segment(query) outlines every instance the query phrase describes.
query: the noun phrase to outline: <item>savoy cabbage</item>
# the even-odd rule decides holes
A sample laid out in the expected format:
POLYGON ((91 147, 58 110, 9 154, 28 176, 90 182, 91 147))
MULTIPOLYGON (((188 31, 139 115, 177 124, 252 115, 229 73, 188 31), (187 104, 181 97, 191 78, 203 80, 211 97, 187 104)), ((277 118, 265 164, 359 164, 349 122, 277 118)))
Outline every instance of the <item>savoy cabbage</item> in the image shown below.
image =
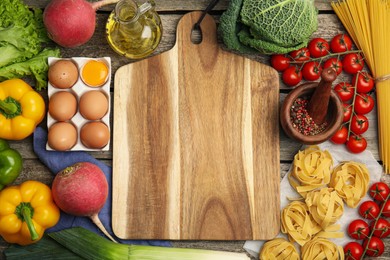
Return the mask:
POLYGON ((317 16, 318 12, 314 5, 314 0, 231 0, 228 9, 221 15, 219 30, 223 40, 228 48, 239 51, 247 52, 248 48, 252 48, 266 54, 279 53, 286 53, 300 48, 306 46, 312 33, 317 30, 317 16))

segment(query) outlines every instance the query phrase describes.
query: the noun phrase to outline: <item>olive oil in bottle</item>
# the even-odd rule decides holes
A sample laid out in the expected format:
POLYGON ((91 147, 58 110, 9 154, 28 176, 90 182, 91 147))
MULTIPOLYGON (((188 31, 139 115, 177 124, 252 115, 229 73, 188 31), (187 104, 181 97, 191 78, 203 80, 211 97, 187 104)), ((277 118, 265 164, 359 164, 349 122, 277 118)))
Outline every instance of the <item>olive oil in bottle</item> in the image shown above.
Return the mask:
POLYGON ((140 6, 134 0, 122 0, 117 3, 115 8, 110 15, 106 24, 106 36, 109 44, 113 50, 122 55, 132 59, 141 59, 151 54, 157 47, 161 39, 162 33, 162 27, 160 18, 154 9, 154 1, 145 1, 140 6))

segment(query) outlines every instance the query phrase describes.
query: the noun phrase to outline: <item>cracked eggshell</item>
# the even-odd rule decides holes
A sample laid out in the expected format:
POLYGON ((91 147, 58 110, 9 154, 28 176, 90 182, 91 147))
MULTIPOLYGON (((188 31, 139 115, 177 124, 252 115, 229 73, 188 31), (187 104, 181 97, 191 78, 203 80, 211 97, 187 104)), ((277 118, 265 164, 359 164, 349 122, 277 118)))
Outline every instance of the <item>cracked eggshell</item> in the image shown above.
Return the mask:
MULTIPOLYGON (((79 150, 92 151, 108 151, 110 148, 110 98, 111 71, 111 60, 109 57, 91 58, 84 57, 62 58, 56 58, 50 57, 48 61, 50 66, 58 64, 63 61, 68 61, 65 63, 76 65, 77 71, 77 81, 69 88, 60 88, 49 80, 48 84, 49 110, 47 117, 47 125, 50 133, 50 127, 59 122, 64 122, 72 124, 76 128, 77 136, 77 142, 65 151, 75 151, 79 150), (102 133, 108 134, 108 141, 106 134, 106 138, 97 137, 103 140, 97 140, 101 145, 93 145, 81 142, 81 130, 83 126, 95 121, 104 124, 106 127, 105 131, 99 131, 102 133), (50 100, 60 92, 67 92, 64 96, 70 97, 69 94, 73 94, 77 101, 76 113, 68 119, 70 112, 62 112, 68 116, 58 116, 54 111, 64 109, 66 101, 61 99, 60 105, 50 104, 50 100), (101 73, 100 77, 100 81, 93 86, 86 84, 82 78, 82 70, 86 64, 95 64, 97 69, 103 68, 103 72, 96 72, 101 73), (98 86, 101 82, 103 85, 98 86), (85 95, 86 98, 81 98, 85 95), (53 107, 50 109, 50 105, 53 107)), ((46 150, 58 150, 63 148, 58 149, 46 143, 46 150)), ((93 73, 93 65, 91 70, 87 73, 93 73)))

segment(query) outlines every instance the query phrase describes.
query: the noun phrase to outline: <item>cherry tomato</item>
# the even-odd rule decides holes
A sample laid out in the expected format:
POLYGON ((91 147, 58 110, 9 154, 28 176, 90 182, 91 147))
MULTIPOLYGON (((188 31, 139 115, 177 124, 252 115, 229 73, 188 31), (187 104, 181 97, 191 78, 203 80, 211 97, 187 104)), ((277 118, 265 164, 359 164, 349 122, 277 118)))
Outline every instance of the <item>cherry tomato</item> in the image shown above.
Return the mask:
POLYGON ((344 34, 339 34, 334 37, 333 38, 330 43, 330 47, 332 51, 332 52, 337 53, 344 52, 352 49, 352 41, 350 37, 348 35, 344 34))
POLYGON ((381 208, 383 208, 382 213, 382 214, 384 217, 388 217, 389 219, 390 215, 390 200, 385 201, 387 202, 381 204, 381 208))
POLYGON ((377 221, 373 220, 370 225, 370 229, 373 230, 374 230, 373 235, 379 238, 385 238, 389 236, 390 234, 390 222, 383 218, 379 218, 377 221))
POLYGON ((374 107, 374 102, 373 98, 369 95, 362 93, 355 96, 354 110, 357 114, 361 114, 363 115, 368 113, 371 112, 374 107))
POLYGON ((305 63, 302 69, 302 75, 305 80, 310 81, 314 81, 319 79, 321 75, 322 69, 322 68, 318 62, 312 61, 308 61, 310 62, 305 63))
POLYGON ((363 152, 366 148, 367 146, 367 142, 365 138, 359 135, 350 135, 349 139, 346 143, 346 146, 349 151, 353 153, 359 153, 363 152))
POLYGON ((334 88, 334 90, 343 102, 348 101, 352 99, 354 95, 354 87, 350 84, 346 82, 339 82, 334 88))
POLYGON ((366 72, 362 72, 354 75, 352 79, 352 84, 357 87, 356 88, 358 93, 367 93, 371 91, 374 87, 374 81, 371 75, 366 72))
POLYGON ((276 54, 271 56, 271 60, 270 62, 272 67, 278 71, 282 71, 281 72, 287 69, 290 65, 290 59, 284 55, 280 54, 276 54))
POLYGON ((298 62, 302 62, 306 61, 310 59, 310 53, 308 49, 309 48, 304 47, 303 48, 290 52, 289 54, 293 60, 298 62))
POLYGON ((369 194, 374 200, 379 201, 383 201, 389 196, 390 190, 389 186, 386 183, 382 182, 377 182, 372 185, 371 186, 369 190, 369 194))
POLYGON ((368 223, 363 220, 359 219, 356 219, 351 222, 348 227, 348 235, 352 238, 358 240, 365 239, 369 237, 370 231, 368 223))
POLYGON ((362 57, 359 54, 355 53, 350 53, 345 55, 342 62, 344 71, 347 73, 352 74, 354 74, 362 70, 364 66, 364 61, 362 57))
POLYGON ((343 111, 344 113, 343 122, 348 122, 350 119, 352 115, 352 106, 350 104, 344 103, 343 104, 343 111))
POLYGON ((366 239, 363 243, 363 248, 365 248, 367 247, 366 255, 371 256, 376 256, 374 257, 380 256, 383 254, 384 250, 384 244, 382 240, 381 239, 374 236, 370 238, 372 239, 366 239))
POLYGON ((374 219, 379 216, 380 210, 379 206, 373 201, 369 200, 364 202, 359 206, 359 213, 363 218, 368 219, 374 219))
POLYGON ((292 66, 288 68, 282 73, 282 79, 285 84, 289 86, 294 86, 298 84, 302 79, 302 73, 296 66, 292 66))
POLYGON ((344 246, 344 248, 345 260, 356 260, 361 259, 362 256, 364 251, 362 245, 357 242, 349 242, 348 244, 344 246))
POLYGON ((347 141, 348 135, 348 130, 346 126, 342 126, 339 130, 337 130, 335 134, 334 134, 330 140, 334 143, 337 144, 343 144, 347 141))
POLYGON ((350 127, 351 131, 355 134, 358 135, 362 134, 367 131, 367 130, 369 126, 369 122, 366 116, 362 115, 354 115, 351 120, 350 127))
POLYGON ((329 43, 324 39, 322 38, 314 38, 309 42, 308 47, 308 49, 312 57, 317 58, 322 57, 328 54, 330 49, 329 43))
POLYGON ((324 69, 330 67, 334 69, 338 75, 342 72, 343 66, 342 61, 337 58, 333 57, 331 58, 330 58, 324 62, 323 67, 324 69))

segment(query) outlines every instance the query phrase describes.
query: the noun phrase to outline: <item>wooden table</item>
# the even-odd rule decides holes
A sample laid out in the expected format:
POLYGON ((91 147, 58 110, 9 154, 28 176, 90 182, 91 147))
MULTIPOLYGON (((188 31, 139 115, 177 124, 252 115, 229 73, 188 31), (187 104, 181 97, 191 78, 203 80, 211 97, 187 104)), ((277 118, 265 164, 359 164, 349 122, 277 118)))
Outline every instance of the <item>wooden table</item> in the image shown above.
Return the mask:
MULTIPOLYGON (((110 13, 114 6, 112 5, 98 10, 97 17, 97 25, 95 33, 92 39, 86 44, 80 47, 72 49, 61 48, 62 57, 95 57, 110 56, 112 60, 112 70, 113 74, 120 67, 133 61, 117 55, 108 45, 105 38, 105 23, 110 13)), ((175 41, 176 26, 178 21, 185 13, 195 10, 201 10, 205 9, 210 0, 198 0, 194 1, 178 0, 157 0, 157 10, 161 17, 164 29, 162 40, 154 55, 169 50, 174 45, 175 41)), ((49 184, 51 183, 53 176, 49 171, 37 158, 32 149, 32 136, 22 141, 15 141, 11 142, 11 146, 20 151, 24 160, 24 169, 14 184, 19 184, 26 180, 34 179, 49 184)), ((331 0, 316 0, 316 5, 319 10, 318 20, 319 27, 312 37, 322 37, 329 40, 338 33, 345 32, 344 28, 332 10, 329 4, 331 0)), ((207 249, 220 250, 239 252, 244 252, 243 247, 244 241, 226 241, 222 242, 210 241, 176 241, 172 244, 177 247, 203 248, 207 249)), ((281 177, 283 177, 286 173, 295 153, 299 150, 301 144, 288 139, 281 130, 280 138, 281 158, 280 166, 281 170, 281 177)), ((379 161, 376 121, 376 111, 372 111, 368 116, 370 121, 370 127, 368 132, 364 134, 368 142, 368 150, 372 152, 375 158, 379 161)), ((211 13, 217 21, 222 12, 227 8, 229 0, 221 0, 211 13)), ((93 152, 92 155, 108 164, 111 164, 112 154, 112 150, 108 152, 93 152)), ((23 0, 26 4, 32 7, 44 8, 48 4, 49 0, 23 0)), ((390 259, 390 239, 385 239, 386 247, 383 256, 375 259, 390 259)), ((246 56, 263 63, 269 63, 269 56, 259 55, 246 56)), ((8 246, 5 241, 0 239, 0 259, 4 259, 3 250, 8 246)), ((280 88, 281 101, 289 90, 288 87, 281 83, 280 88)), ((342 74, 336 81, 350 80, 349 76, 342 74)), ((42 90, 42 94, 47 102, 47 92, 42 90)), ((46 119, 40 125, 45 127, 46 119)), ((113 88, 112 82, 112 91, 116 91, 113 88)))

